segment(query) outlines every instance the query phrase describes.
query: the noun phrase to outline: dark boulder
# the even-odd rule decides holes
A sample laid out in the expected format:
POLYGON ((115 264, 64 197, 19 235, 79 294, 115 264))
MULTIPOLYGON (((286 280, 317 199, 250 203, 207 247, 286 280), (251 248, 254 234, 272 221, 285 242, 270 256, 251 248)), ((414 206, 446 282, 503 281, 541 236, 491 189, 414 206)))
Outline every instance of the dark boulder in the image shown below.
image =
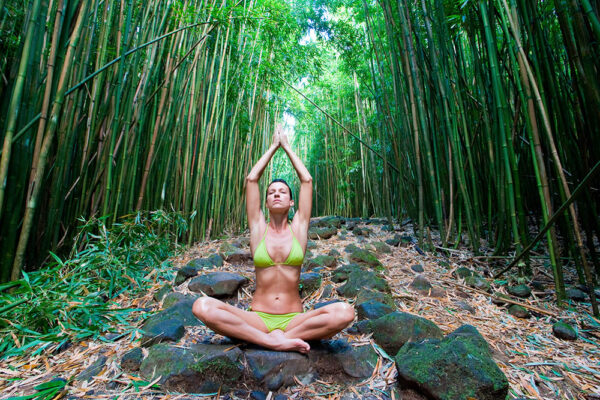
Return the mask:
POLYGON ((142 346, 150 346, 154 344, 166 341, 176 342, 184 336, 185 332, 184 326, 181 320, 173 318, 168 315, 159 313, 147 319, 141 328, 142 334, 142 338, 141 342, 142 346))
POLYGON ((202 292, 211 297, 228 297, 236 294, 239 287, 249 281, 245 277, 229 272, 215 272, 196 277, 190 281, 188 288, 194 292, 202 292))
POLYGON ((339 287, 336 289, 339 294, 345 297, 354 297, 361 291, 365 289, 372 289, 384 292, 389 292, 390 290, 387 281, 371 271, 354 271, 349 273, 348 278, 343 286, 339 287))
POLYGON ((150 348, 148 357, 144 359, 140 368, 141 375, 149 381, 161 376, 159 383, 164 389, 181 392, 194 393, 204 393, 217 392, 221 386, 225 389, 230 388, 237 383, 242 376, 243 368, 242 361, 242 351, 238 348, 225 345, 214 345, 198 344, 184 348, 161 343, 150 348))
POLYGON ((381 346, 388 354, 393 355, 406 343, 410 341, 419 341, 428 338, 436 338, 441 339, 443 334, 439 327, 432 322, 424 318, 412 314, 396 311, 383 316, 375 320, 370 321, 369 327, 373 334, 373 338, 377 344, 381 346))
POLYGON ((577 331, 570 325, 564 322, 560 321, 554 324, 552 328, 553 334, 557 337, 564 340, 576 340, 578 337, 577 331))
POLYGON ((304 384, 310 383, 316 378, 316 374, 312 364, 307 356, 294 352, 285 352, 257 349, 249 349, 245 351, 249 374, 263 385, 269 390, 276 390, 283 386, 285 387, 297 384, 294 377, 304 384))
POLYGON ((143 353, 141 347, 136 347, 126 353, 122 356, 120 366, 121 364, 121 369, 129 371, 138 371, 141 365, 143 358, 143 353))
POLYGON ((390 306, 381 302, 371 300, 361 303, 356 306, 358 320, 369 319, 376 319, 381 317, 394 311, 394 309, 390 306))
POLYGON ((173 289, 172 285, 168 284, 168 283, 164 285, 154 294, 153 299, 158 302, 160 302, 167 294, 173 290, 173 289))
POLYGON ((358 378, 362 379, 370 377, 379 357, 371 345, 357 346, 353 346, 344 339, 334 340, 322 341, 312 347, 308 356, 321 377, 331 376, 341 372, 352 378, 358 378))
POLYGON ((532 291, 530 287, 524 284, 519 284, 521 285, 511 286, 507 288, 508 293, 514 296, 522 298, 526 298, 530 296, 532 291))
POLYGON ((508 393, 508 380, 492 359, 487 343, 475 328, 469 325, 464 325, 442 339, 430 339, 419 342, 409 342, 402 347, 395 357, 396 366, 398 371, 398 380, 403 385, 415 388, 420 393, 432 399, 441 400, 461 400, 471 398, 481 400, 492 400, 505 399, 508 393))
POLYGON ((526 308, 519 305, 513 304, 508 309, 509 314, 516 317, 525 319, 530 318, 531 314, 530 313, 526 308))

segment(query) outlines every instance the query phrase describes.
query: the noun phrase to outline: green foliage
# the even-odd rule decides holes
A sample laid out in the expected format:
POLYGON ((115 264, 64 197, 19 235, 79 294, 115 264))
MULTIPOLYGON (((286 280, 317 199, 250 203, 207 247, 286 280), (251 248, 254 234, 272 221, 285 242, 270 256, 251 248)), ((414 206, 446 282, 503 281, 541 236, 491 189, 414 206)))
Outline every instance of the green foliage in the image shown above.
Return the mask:
POLYGON ((187 221, 181 214, 159 210, 151 213, 138 213, 124 217, 109 230, 105 226, 105 218, 93 218, 82 223, 69 259, 64 261, 51 252, 53 261, 38 271, 23 274, 23 279, 0 286, 0 354, 6 357, 22 354, 31 351, 37 354, 53 343, 79 340, 88 337, 96 339, 102 333, 109 331, 114 324, 119 324, 119 332, 131 330, 132 316, 138 309, 119 308, 113 300, 121 295, 135 296, 146 291, 155 280, 171 280, 173 274, 170 263, 167 259, 180 249, 177 241, 187 230, 187 221), (20 345, 16 347, 12 334, 16 335, 20 345))

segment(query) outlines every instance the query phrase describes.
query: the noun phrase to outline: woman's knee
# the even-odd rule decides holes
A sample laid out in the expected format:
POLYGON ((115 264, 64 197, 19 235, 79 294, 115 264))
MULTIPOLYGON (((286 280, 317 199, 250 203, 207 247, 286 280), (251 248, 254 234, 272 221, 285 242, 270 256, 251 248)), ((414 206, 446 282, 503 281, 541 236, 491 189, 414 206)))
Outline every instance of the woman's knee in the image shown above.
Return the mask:
POLYGON ((205 321, 209 318, 212 313, 211 312, 216 306, 216 300, 207 296, 199 297, 193 304, 192 309, 193 314, 200 320, 205 321))
POLYGON ((348 325, 354 320, 355 316, 355 311, 353 306, 347 303, 343 302, 339 302, 331 304, 331 308, 329 311, 334 318, 331 319, 336 321, 340 324, 344 326, 348 325))

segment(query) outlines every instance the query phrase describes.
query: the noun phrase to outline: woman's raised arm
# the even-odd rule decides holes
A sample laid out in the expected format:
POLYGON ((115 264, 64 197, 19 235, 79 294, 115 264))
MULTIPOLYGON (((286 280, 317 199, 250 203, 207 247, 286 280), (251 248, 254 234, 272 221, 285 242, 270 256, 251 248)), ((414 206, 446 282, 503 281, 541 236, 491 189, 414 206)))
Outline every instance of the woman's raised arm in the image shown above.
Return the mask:
POLYGON ((273 143, 253 167, 252 169, 246 178, 246 208, 249 228, 252 236, 253 231, 263 228, 262 224, 265 223, 265 218, 261 208, 261 200, 258 182, 270 160, 276 151, 281 145, 277 128, 273 138, 273 143))
POLYGON ((296 171, 301 182, 298 205, 298 210, 294 216, 293 222, 297 227, 300 232, 307 232, 312 208, 312 177, 300 158, 294 153, 290 146, 286 135, 282 131, 280 134, 280 140, 281 146, 289 157, 292 164, 296 171))

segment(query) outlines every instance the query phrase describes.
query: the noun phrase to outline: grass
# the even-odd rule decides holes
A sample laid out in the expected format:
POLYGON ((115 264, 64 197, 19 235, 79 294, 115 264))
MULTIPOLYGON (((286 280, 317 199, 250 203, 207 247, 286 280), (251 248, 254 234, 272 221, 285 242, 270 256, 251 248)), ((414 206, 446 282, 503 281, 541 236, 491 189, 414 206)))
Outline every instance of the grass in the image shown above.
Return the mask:
POLYGON ((85 338, 96 339, 111 331, 114 325, 119 323, 119 333, 135 333, 134 320, 135 313, 142 310, 134 308, 122 308, 113 300, 122 295, 134 297, 147 291, 148 287, 158 280, 172 280, 173 274, 168 258, 182 248, 177 241, 187 229, 187 221, 181 214, 156 211, 148 213, 138 213, 126 216, 107 230, 103 217, 82 221, 70 255, 66 261, 51 253, 52 261, 37 271, 23 274, 23 279, 0 285, 0 358, 30 354, 35 356, 56 343, 64 344, 81 340, 85 338))

